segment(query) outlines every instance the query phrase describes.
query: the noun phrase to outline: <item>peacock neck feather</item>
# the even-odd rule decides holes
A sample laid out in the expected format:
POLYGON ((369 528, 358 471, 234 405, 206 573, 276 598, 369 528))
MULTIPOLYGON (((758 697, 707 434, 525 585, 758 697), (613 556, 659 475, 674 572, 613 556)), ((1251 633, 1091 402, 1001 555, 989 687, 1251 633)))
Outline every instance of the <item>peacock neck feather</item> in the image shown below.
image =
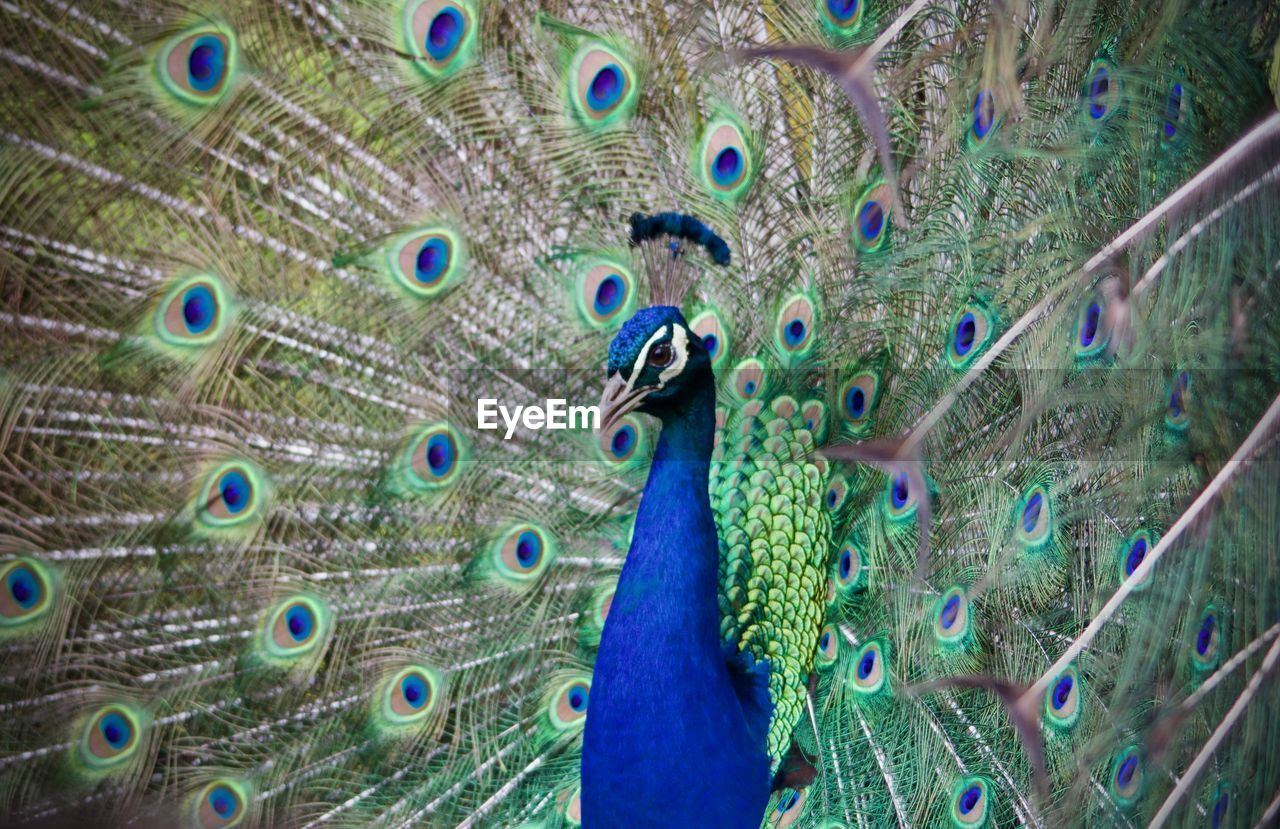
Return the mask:
POLYGON ((633 539, 606 624, 595 668, 582 763, 584 825, 589 829, 680 825, 676 815, 698 815, 698 825, 718 829, 758 826, 768 798, 768 761, 761 734, 748 726, 721 646, 717 597, 718 541, 707 489, 715 423, 713 380, 708 369, 707 378, 662 416, 663 426, 634 526, 633 539))

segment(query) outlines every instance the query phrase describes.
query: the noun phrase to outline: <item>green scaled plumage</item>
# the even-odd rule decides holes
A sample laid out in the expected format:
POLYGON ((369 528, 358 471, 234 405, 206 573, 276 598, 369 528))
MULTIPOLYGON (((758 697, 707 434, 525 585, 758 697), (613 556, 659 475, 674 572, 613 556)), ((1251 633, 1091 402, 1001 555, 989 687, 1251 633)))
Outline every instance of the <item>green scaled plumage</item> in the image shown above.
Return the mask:
POLYGON ((611 337, 660 287, 642 252, 627 245, 627 216, 674 210, 698 216, 728 242, 731 263, 715 267, 684 251, 699 277, 677 304, 709 349, 718 387, 710 498, 719 532, 719 635, 734 665, 767 665, 775 787, 761 826, 819 829, 890 826, 1267 826, 1277 820, 1280 496, 1275 473, 1279 404, 1280 17, 1273 4, 782 0, 620 4, 576 0, 356 0, 335 4, 15 0, 0 6, 0 823, 19 825, 570 827, 583 823, 579 763, 593 670, 660 425, 635 414, 606 429, 478 428, 477 403, 592 405, 611 337))

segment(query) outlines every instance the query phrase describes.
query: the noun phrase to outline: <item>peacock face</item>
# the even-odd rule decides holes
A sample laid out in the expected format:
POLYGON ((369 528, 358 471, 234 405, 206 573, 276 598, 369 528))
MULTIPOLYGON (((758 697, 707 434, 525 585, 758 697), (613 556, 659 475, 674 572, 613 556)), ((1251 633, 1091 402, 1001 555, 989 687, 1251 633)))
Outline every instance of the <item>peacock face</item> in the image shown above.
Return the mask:
POLYGON ((607 373, 608 379, 601 402, 600 428, 607 431, 628 412, 639 411, 665 418, 680 408, 680 404, 698 384, 700 378, 710 381, 710 355, 702 339, 692 331, 678 309, 670 306, 655 306, 640 310, 626 322, 610 345, 607 373))

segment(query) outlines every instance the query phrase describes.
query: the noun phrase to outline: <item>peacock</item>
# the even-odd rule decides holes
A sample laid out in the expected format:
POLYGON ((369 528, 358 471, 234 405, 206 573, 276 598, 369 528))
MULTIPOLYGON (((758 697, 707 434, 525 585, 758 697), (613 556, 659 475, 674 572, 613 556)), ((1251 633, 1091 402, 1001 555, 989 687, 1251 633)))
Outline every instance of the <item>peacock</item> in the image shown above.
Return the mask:
POLYGON ((1280 144, 1280 7, 1266 0, 711 0, 183 0, 6 0, 0 6, 0 821, 15 826, 872 829, 876 827, 1275 826, 1280 819, 1280 144), (488 404, 519 413, 497 429, 482 416, 488 404))

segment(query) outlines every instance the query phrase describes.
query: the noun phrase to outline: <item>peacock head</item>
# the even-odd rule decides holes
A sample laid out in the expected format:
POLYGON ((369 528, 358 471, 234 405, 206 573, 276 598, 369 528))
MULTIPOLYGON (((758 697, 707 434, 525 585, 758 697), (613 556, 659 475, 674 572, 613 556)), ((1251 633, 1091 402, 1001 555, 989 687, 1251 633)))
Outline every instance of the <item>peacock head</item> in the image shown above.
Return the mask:
POLYGON ((656 416, 664 422, 683 413, 700 392, 714 390, 710 354, 702 339, 689 326, 678 308, 670 306, 652 306, 639 311, 626 322, 610 345, 607 373, 608 378, 600 405, 600 430, 607 431, 629 412, 638 411, 656 416))

